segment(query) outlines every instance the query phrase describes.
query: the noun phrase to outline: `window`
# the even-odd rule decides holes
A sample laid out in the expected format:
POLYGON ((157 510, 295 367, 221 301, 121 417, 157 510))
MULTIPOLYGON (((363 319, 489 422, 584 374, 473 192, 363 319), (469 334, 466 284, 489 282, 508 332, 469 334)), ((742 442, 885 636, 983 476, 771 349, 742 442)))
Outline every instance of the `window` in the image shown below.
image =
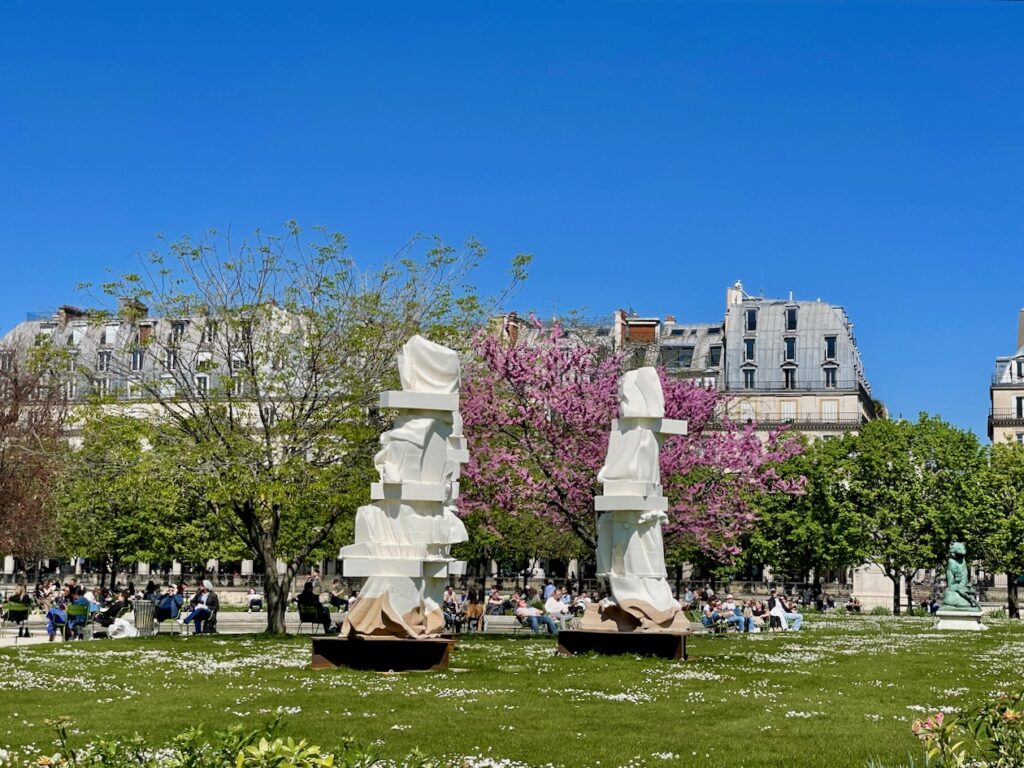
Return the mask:
POLYGON ((159 391, 161 398, 167 399, 174 398, 177 393, 176 385, 172 376, 164 376, 161 378, 159 391))
POLYGON ((836 359, 837 343, 837 336, 825 336, 825 360, 832 360, 836 359))
POLYGON ((1024 379, 1024 358, 1016 360, 1016 374, 1018 379, 1024 379))
POLYGON ((796 337, 785 337, 784 341, 785 345, 784 359, 787 361, 795 361, 796 357, 796 337))
POLYGON ((208 392, 208 377, 204 375, 197 375, 195 378, 195 385, 197 393, 205 396, 208 392))
POLYGON ((139 333, 138 338, 140 344, 144 344, 148 343, 152 336, 153 328, 151 325, 146 325, 139 328, 139 333))
POLYGON ((102 351, 98 353, 96 370, 99 372, 109 372, 112 359, 112 352, 108 351, 102 351))
POLYGON ((245 379, 239 376, 235 376, 232 380, 232 388, 231 392, 234 397, 243 397, 246 392, 246 384, 245 379))
POLYGON ((821 416, 823 421, 828 422, 834 422, 838 420, 838 401, 834 400, 823 400, 821 403, 821 416))
POLYGON ((745 312, 745 331, 752 332, 757 330, 757 309, 747 309, 745 312))
POLYGON ((744 339, 744 361, 753 361, 755 358, 755 340, 751 338, 744 339))
POLYGON ((13 370, 14 364, 14 353, 11 351, 3 351, 0 355, 0 371, 9 371, 13 370))
POLYGON ((213 320, 209 320, 203 325, 201 337, 201 343, 207 344, 211 343, 216 339, 217 333, 217 323, 213 320))
POLYGON ((244 360, 241 356, 233 355, 230 359, 230 370, 232 374, 244 370, 244 360))
POLYGON ((197 358, 196 369, 201 372, 208 372, 215 369, 216 365, 210 352, 199 352, 197 358))
POLYGON ((127 397, 132 399, 137 398, 141 396, 141 389, 137 383, 129 381, 130 382, 126 382, 125 389, 127 397))
POLYGON ((797 307, 786 308, 786 331, 797 331, 797 307))
POLYGON ((170 344, 179 344, 185 333, 186 323, 183 321, 173 321, 171 324, 171 329, 168 340, 170 344))
POLYGON ((75 372, 77 368, 77 354, 73 353, 68 355, 67 368, 67 372, 75 372))
POLYGON ((131 354, 130 367, 132 371, 140 371, 143 369, 145 357, 145 352, 141 349, 135 349, 131 354))
POLYGON ((742 422, 746 423, 753 422, 755 415, 753 404, 749 402, 741 402, 740 407, 740 417, 742 422))
POLYGON ((76 379, 71 379, 65 383, 65 394, 68 400, 73 400, 78 398, 78 383, 76 379))
POLYGON ((1019 432, 1015 434, 1015 439, 1017 443, 1024 445, 1024 432, 1019 432))
POLYGON ((1015 397, 1016 409, 1016 418, 1020 419, 1024 417, 1024 397, 1015 397))
POLYGON ((168 349, 165 351, 164 362, 164 368, 169 371, 178 368, 178 354, 176 350, 172 349, 168 349))
POLYGON ((720 346, 713 346, 708 349, 706 367, 720 367, 722 347, 720 346))
POLYGON ((796 385, 796 369, 792 368, 783 368, 784 378, 784 389, 795 389, 796 385))
POLYGON ((824 384, 825 388, 834 389, 837 385, 837 369, 834 367, 827 367, 823 369, 824 371, 824 384))
POLYGON ((694 347, 666 347, 661 349, 661 356, 662 364, 667 368, 687 368, 691 367, 692 363, 694 347))
POLYGON ((780 416, 783 421, 792 421, 796 419, 797 415, 797 402, 794 400, 783 400, 780 404, 780 416))
POLYGON ((118 325, 107 325, 102 331, 100 339, 100 344, 104 346, 111 346, 115 344, 117 334, 119 327, 118 325))
POLYGON ((108 397, 110 390, 110 383, 108 378, 101 378, 94 381, 94 393, 100 397, 108 397))
POLYGON ((744 389, 753 389, 755 386, 755 369, 748 368, 743 370, 744 389))

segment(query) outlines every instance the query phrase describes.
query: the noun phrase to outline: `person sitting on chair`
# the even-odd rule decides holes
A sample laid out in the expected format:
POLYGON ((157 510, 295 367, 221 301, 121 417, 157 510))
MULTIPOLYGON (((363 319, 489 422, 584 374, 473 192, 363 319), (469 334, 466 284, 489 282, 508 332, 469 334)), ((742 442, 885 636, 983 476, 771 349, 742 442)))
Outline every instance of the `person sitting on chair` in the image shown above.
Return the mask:
MULTIPOLYGON (((14 594, 9 597, 8 601, 12 603, 17 603, 29 607, 32 605, 32 598, 28 593, 25 585, 19 583, 15 589, 14 594)), ((19 633, 18 637, 29 637, 29 634, 27 625, 28 611, 13 614, 9 613, 3 617, 8 621, 12 620, 19 622, 19 633)))
POLYGON ((317 620, 322 624, 325 634, 336 634, 338 630, 332 623, 329 608, 320 601, 319 597, 314 591, 314 584, 311 580, 307 580, 302 590, 295 598, 300 610, 303 608, 316 612, 317 620))
POLYGON ((250 587, 246 598, 247 604, 247 612, 261 612, 263 605, 263 601, 262 596, 258 594, 255 588, 250 587))
POLYGON ((533 633, 538 635, 540 623, 546 626, 549 634, 558 634, 558 629, 556 623, 550 616, 545 615, 542 611, 527 604, 526 600, 520 596, 517 600, 517 606, 514 614, 525 624, 529 624, 533 633))
POLYGON ((123 590, 120 594, 117 600, 101 611, 96 616, 95 621, 102 626, 109 628, 122 612, 130 609, 130 594, 127 590, 123 590))
POLYGON ((208 623, 213 614, 219 607, 219 600, 212 590, 212 583, 205 580, 189 602, 191 609, 187 616, 178 618, 178 623, 182 625, 193 622, 195 634, 200 634, 204 632, 212 633, 213 629, 208 623))
POLYGON ((178 618, 181 608, 184 602, 183 591, 180 585, 177 587, 169 585, 157 603, 154 609, 154 617, 157 622, 161 622, 168 619, 174 619, 178 618))

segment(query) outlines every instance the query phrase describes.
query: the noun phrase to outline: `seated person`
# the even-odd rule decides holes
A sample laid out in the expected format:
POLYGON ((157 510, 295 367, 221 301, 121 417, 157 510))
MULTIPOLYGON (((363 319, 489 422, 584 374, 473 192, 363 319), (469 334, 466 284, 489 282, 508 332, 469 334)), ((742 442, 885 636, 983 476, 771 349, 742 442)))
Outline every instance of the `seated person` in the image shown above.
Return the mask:
POLYGON ((335 578, 332 582, 331 588, 329 594, 329 604, 335 610, 340 612, 347 611, 349 606, 349 600, 344 597, 344 591, 340 579, 335 578))
POLYGON ((171 585, 166 588, 164 593, 159 599, 154 609, 154 619, 159 622, 169 619, 176 619, 179 615, 182 606, 184 601, 182 590, 180 586, 176 587, 171 585))
POLYGON ((744 632, 745 622, 742 610, 735 602, 732 594, 727 594, 726 600, 718 606, 718 610, 722 615, 727 624, 735 626, 738 632, 744 632))
POLYGON ((471 632, 479 629, 481 619, 484 613, 484 608, 477 598, 475 594, 471 594, 469 598, 464 613, 468 628, 471 632))
POLYGON ((492 587, 486 602, 485 611, 487 615, 499 615, 503 608, 505 601, 496 587, 492 587))
POLYGON ((102 610, 96 616, 95 621, 103 627, 110 627, 121 612, 130 609, 130 594, 126 589, 119 594, 118 599, 102 610))
POLYGON ((544 612, 563 627, 565 627, 567 622, 572 616, 568 606, 563 600, 563 590, 560 588, 556 588, 545 602, 544 612))
POLYGON ((546 626, 549 634, 558 634, 558 629, 556 623, 552 618, 544 614, 542 611, 527 604, 525 599, 520 596, 517 600, 517 606, 514 614, 525 624, 529 624, 533 633, 538 634, 541 623, 546 626))
POLYGON ((847 612, 852 613, 861 613, 861 604, 859 600, 856 596, 851 596, 850 600, 846 607, 847 612))
POLYGON ((262 596, 258 594, 254 588, 250 587, 246 599, 246 608, 247 612, 261 612, 263 605, 263 601, 262 596))
POLYGON ((338 630, 332 623, 329 608, 320 601, 319 597, 314 591, 314 583, 308 579, 302 590, 295 598, 300 610, 304 608, 310 611, 315 611, 318 621, 322 624, 325 634, 336 634, 338 630))
MULTIPOLYGON (((14 592, 7 600, 12 603, 16 603, 24 606, 28 609, 32 604, 32 599, 28 593, 25 584, 18 584, 14 592)), ((29 637, 28 627, 25 624, 28 617, 28 611, 12 614, 9 613, 3 617, 6 620, 12 620, 13 617, 18 617, 19 625, 19 637, 29 637)))
POLYGON ((209 621, 219 606, 219 600, 214 592, 210 581, 204 581, 193 597, 189 602, 191 609, 187 616, 178 618, 178 623, 183 625, 194 621, 196 634, 204 632, 213 633, 214 631, 209 621))
POLYGON ((712 601, 704 602, 702 612, 701 623, 706 627, 713 628, 722 622, 723 618, 717 610, 715 605, 712 601))

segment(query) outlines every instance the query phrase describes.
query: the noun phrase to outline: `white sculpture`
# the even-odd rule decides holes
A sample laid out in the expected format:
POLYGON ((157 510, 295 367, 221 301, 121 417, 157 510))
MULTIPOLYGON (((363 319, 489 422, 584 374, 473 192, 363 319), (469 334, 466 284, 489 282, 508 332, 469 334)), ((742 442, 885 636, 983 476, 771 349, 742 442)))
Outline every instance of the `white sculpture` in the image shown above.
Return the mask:
POLYGON ((413 638, 436 636, 445 629, 440 600, 449 575, 463 574, 465 564, 450 558, 450 545, 467 540, 466 530, 456 511, 460 465, 468 460, 458 410, 460 371, 457 353, 417 335, 409 340, 397 356, 402 391, 381 393, 380 406, 399 410, 393 428, 380 436, 381 449, 373 459, 381 480, 371 486, 372 503, 357 509, 354 544, 341 548, 344 575, 368 577, 343 626, 342 635, 388 635, 413 638))
POLYGON ((668 500, 661 494, 659 462, 660 445, 666 435, 686 435, 686 421, 664 419, 664 399, 658 374, 654 368, 648 367, 624 373, 619 382, 620 419, 613 420, 606 461, 598 476, 605 492, 595 500, 598 519, 597 573, 609 582, 611 596, 584 616, 584 629, 604 629, 611 623, 618 630, 638 629, 648 631, 683 629, 686 625, 680 604, 673 597, 667 579, 661 526, 667 519, 668 500))

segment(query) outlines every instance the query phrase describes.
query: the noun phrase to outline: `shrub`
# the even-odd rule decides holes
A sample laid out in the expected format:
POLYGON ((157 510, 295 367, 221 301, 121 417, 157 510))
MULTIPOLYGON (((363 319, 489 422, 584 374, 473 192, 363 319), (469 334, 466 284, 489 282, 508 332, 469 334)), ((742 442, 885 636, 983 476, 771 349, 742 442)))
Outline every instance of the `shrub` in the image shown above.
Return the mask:
MULTIPOLYGON (((381 758, 370 748, 364 748, 350 738, 344 738, 338 752, 330 753, 318 745, 279 736, 282 718, 279 714, 274 720, 249 730, 238 725, 206 736, 201 726, 181 733, 169 746, 153 749, 137 734, 128 738, 103 739, 80 748, 73 747, 67 738, 72 721, 66 718, 46 721, 56 729, 58 751, 52 755, 30 759, 0 748, 0 768, 318 768, 388 768, 396 763, 381 758)), ((434 763, 415 750, 400 765, 404 768, 432 768, 434 763)))
POLYGON ((872 608, 868 615, 879 616, 887 616, 892 614, 892 610, 885 606, 877 606, 872 608))

